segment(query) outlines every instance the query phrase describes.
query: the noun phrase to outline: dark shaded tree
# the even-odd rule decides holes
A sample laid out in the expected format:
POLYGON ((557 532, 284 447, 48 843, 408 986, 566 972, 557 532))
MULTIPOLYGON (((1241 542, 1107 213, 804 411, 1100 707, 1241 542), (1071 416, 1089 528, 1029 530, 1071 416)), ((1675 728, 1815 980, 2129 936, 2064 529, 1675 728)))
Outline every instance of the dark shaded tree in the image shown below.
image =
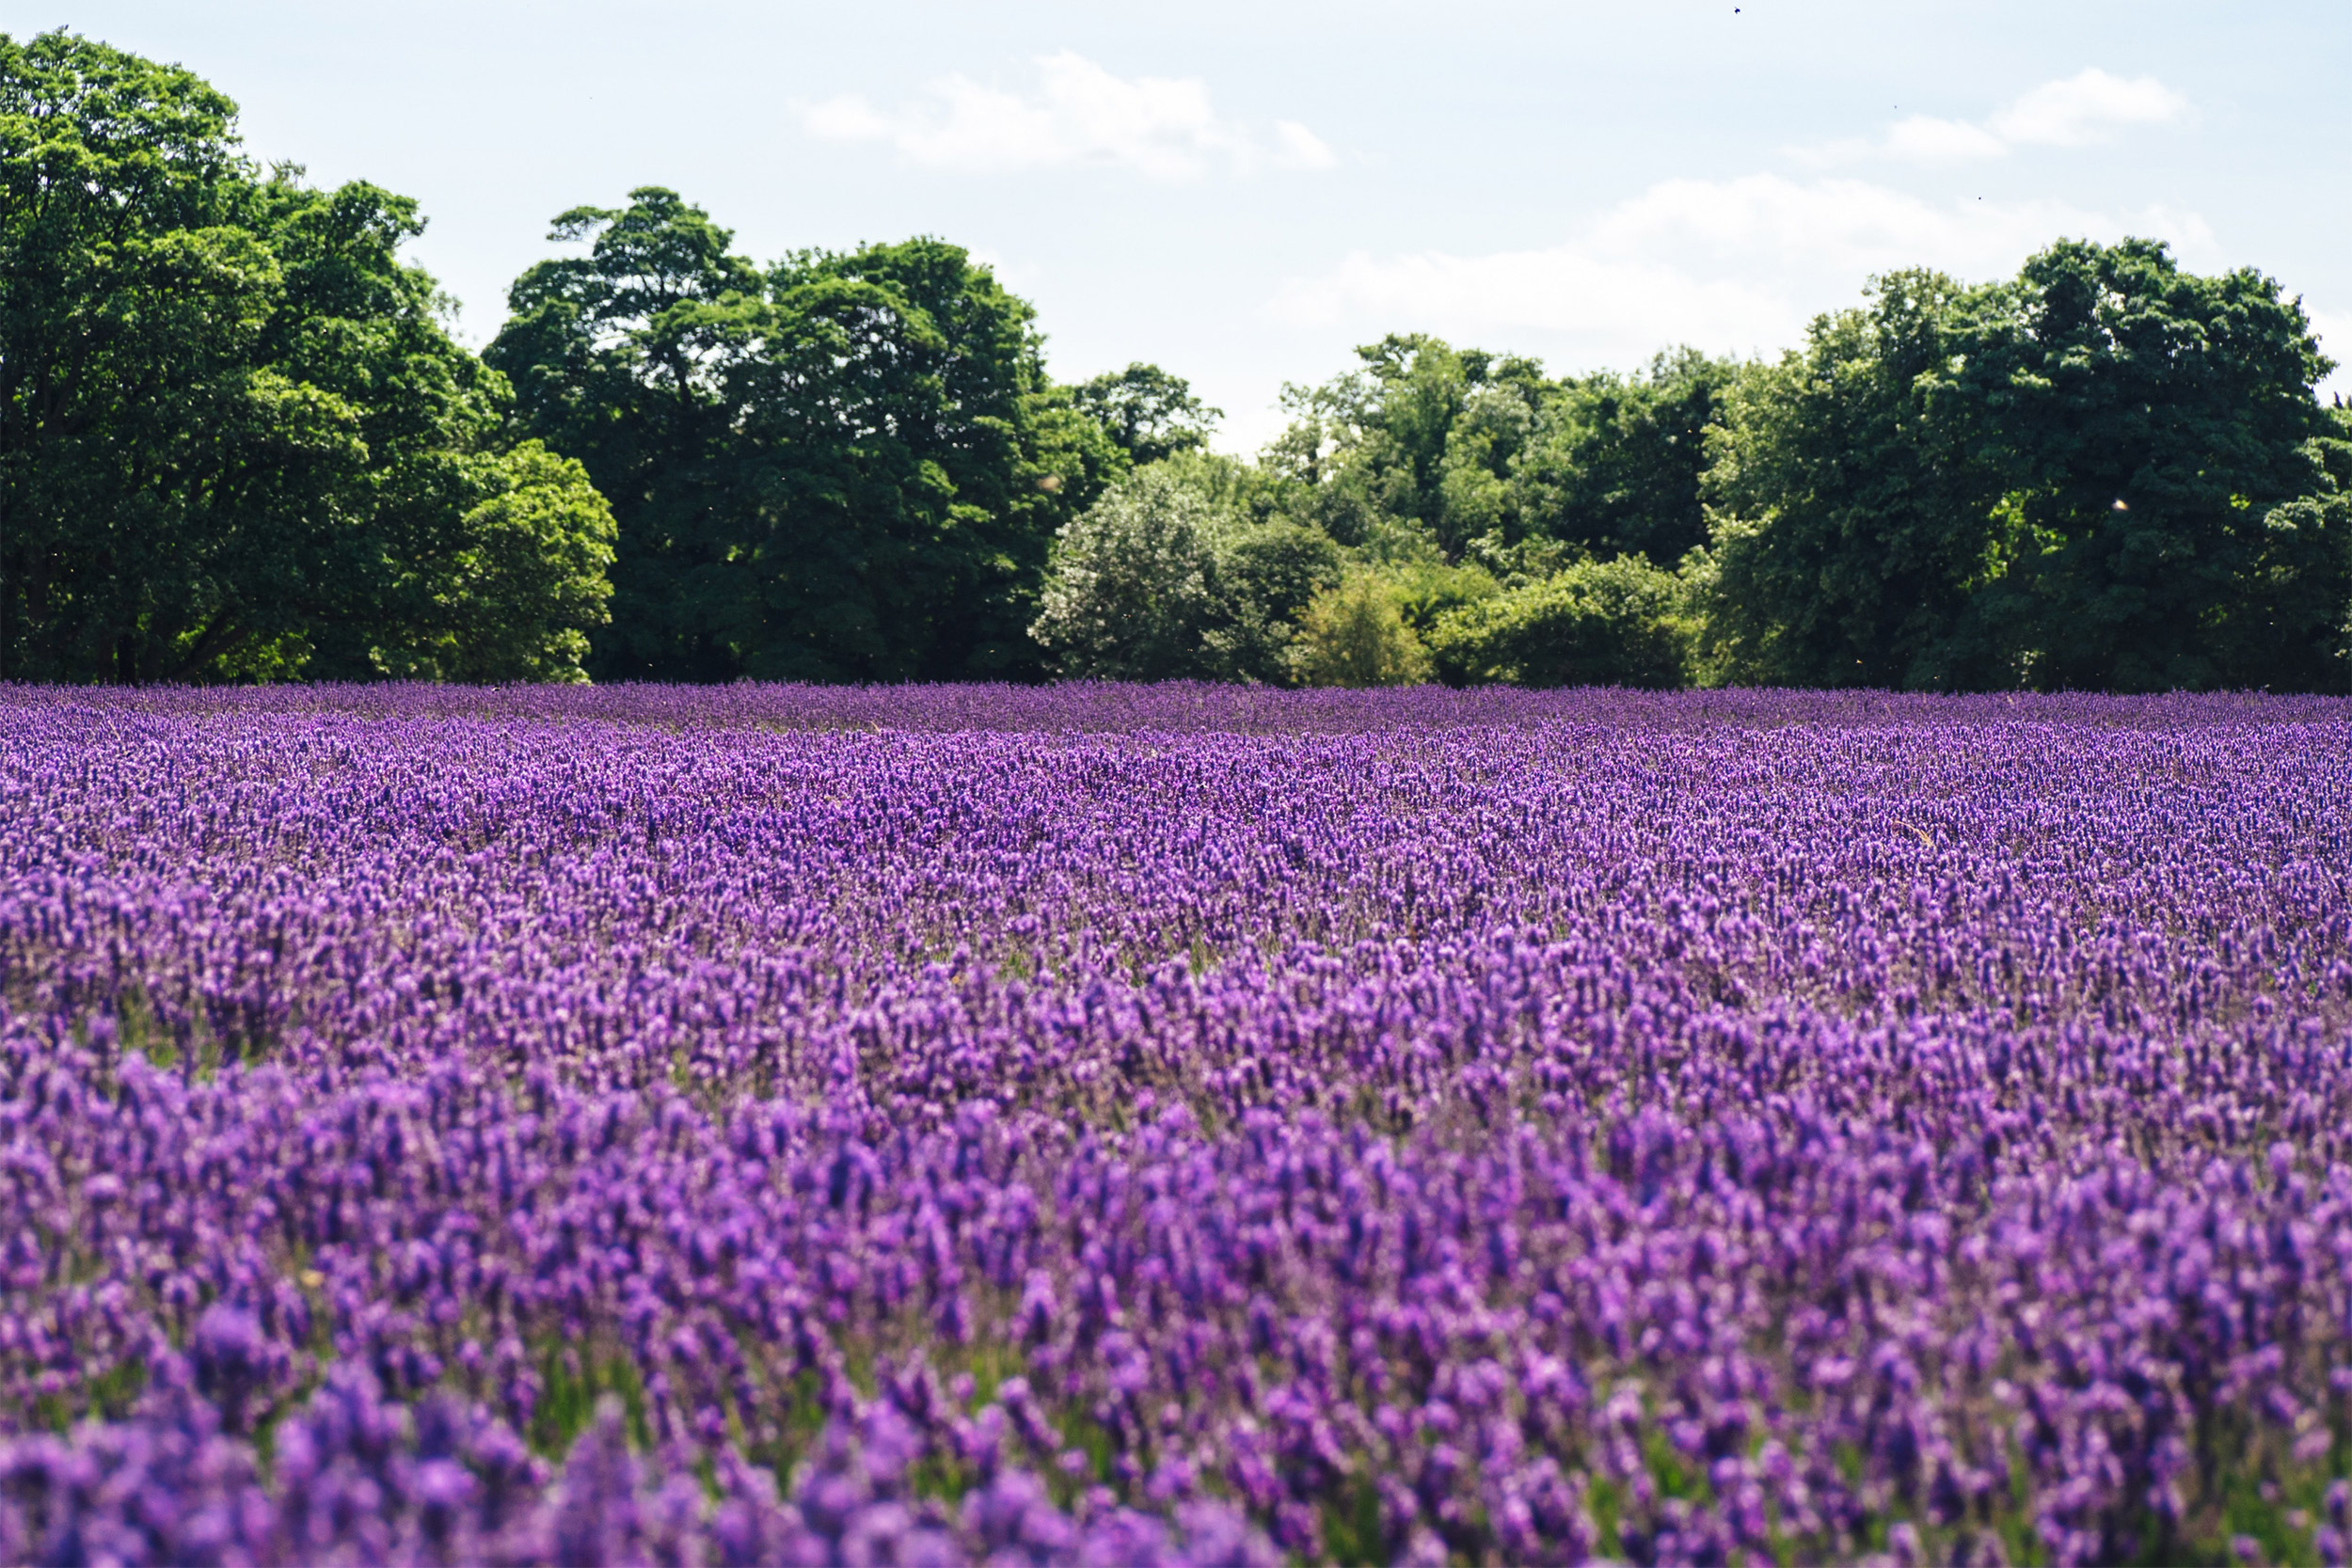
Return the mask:
POLYGON ((2311 388, 2326 369, 2299 305, 2251 270, 2205 278, 2187 274, 2153 241, 2064 242, 2032 258, 2014 281, 1966 290, 1931 273, 1898 274, 1877 284, 1868 307, 1817 320, 1805 347, 1736 386, 1708 482, 1720 508, 1708 636, 1731 677, 1818 685, 2137 689, 2228 686, 2304 689, 2340 685, 2346 567, 2341 491, 2329 467, 2336 434, 2311 388))
POLYGON ((1031 310, 955 246, 928 238, 844 253, 800 252, 763 276, 727 249, 732 237, 670 191, 647 187, 625 210, 580 209, 559 219, 555 238, 590 240, 589 256, 539 263, 514 286, 513 317, 488 355, 520 388, 528 430, 583 461, 613 500, 622 530, 614 624, 591 664, 599 675, 664 678, 935 679, 1026 677, 1041 669, 1039 648, 1026 637, 1052 533, 1125 467, 1119 449, 1044 373, 1031 310))
POLYGON ((771 322, 762 275, 731 250, 732 235, 670 191, 650 187, 634 191, 627 209, 578 207, 554 219, 551 240, 591 243, 588 256, 542 261, 512 285, 509 319, 484 356, 513 382, 520 427, 581 463, 616 512, 612 621, 596 639, 589 668, 600 679, 713 680, 740 673, 740 661, 718 631, 706 601, 727 562, 744 502, 734 382, 771 322))
POLYGON ((422 228, 412 202, 361 182, 316 192, 289 166, 262 178, 239 152, 232 103, 190 73, 59 32, 0 44, 0 661, 14 677, 127 681, 447 673, 453 641, 477 641, 462 672, 492 678, 577 678, 582 629, 601 617, 609 517, 580 469, 503 436, 504 385, 447 336, 433 281, 396 254, 422 228), (526 534, 546 551, 517 555, 526 534))
POLYGON ((1955 432, 1976 465, 2001 476, 2003 487, 1972 608, 1986 641, 2002 649, 2024 680, 2038 686, 2125 690, 2225 687, 2300 689, 2343 683, 2335 654, 2345 594, 2343 540, 2323 512, 2280 510, 2328 488, 2315 442, 2334 434, 2312 389, 2328 370, 2299 304, 2251 268, 2204 277, 2184 272, 2160 242, 2127 240, 2113 246, 2065 241, 2032 258, 2013 283, 1972 296, 1958 325, 1958 354, 1929 376, 1940 425, 1955 432))
POLYGON ((1636 553, 1667 569, 1708 539, 1701 482, 1709 464, 1707 433, 1720 422, 1724 399, 1740 368, 1686 347, 1656 356, 1645 372, 1629 376, 1606 372, 1563 382, 1545 400, 1511 472, 1518 535, 1554 540, 1602 558, 1636 553))
POLYGON ((1914 270, 1875 280, 1867 307, 1816 318, 1804 348, 1754 370, 1731 388, 1706 483, 1719 511, 1706 637, 1735 679, 1772 684, 1939 688, 2010 684, 1969 622, 1969 594, 1979 582, 2001 483, 1972 457, 1956 432, 1930 417, 1931 376, 1960 351, 1951 335, 1966 291, 1944 275, 1914 270))

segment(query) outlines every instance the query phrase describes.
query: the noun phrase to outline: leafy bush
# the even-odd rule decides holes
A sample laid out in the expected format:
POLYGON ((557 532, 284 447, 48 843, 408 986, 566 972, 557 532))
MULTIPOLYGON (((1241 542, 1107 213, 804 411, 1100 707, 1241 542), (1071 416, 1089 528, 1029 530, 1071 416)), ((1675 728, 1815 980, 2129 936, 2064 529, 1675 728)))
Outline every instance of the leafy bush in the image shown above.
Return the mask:
POLYGON ((1553 576, 1450 611, 1439 619, 1429 641, 1439 673, 1454 684, 1496 681, 1533 687, 1596 685, 1668 688, 1685 685, 1691 673, 1691 637, 1680 581, 1636 555, 1605 562, 1580 562, 1553 576))
POLYGON ((1344 561, 1338 545, 1321 531, 1282 518, 1250 526, 1230 526, 1213 537, 1213 558, 1217 594, 1217 621, 1204 634, 1209 665, 1218 678, 1267 684, 1288 681, 1297 626, 1313 598, 1342 581, 1344 561))
POLYGON ((1338 545, 1319 531, 1282 518, 1250 524, 1197 480, 1215 467, 1165 462, 1138 469, 1062 531, 1050 561, 1041 612, 1030 630, 1065 677, 1146 680, 1200 678, 1278 684, 1287 679, 1295 624, 1313 597, 1341 580, 1343 559, 1338 545))
POLYGON ((1385 564, 1380 571, 1397 597, 1406 623, 1425 641, 1445 615, 1490 598, 1502 592, 1504 585, 1485 566, 1477 563, 1449 564, 1438 559, 1385 564))
POLYGON ((1211 676, 1211 656, 1203 638, 1219 617, 1213 538, 1219 516, 1206 500, 1154 467, 1128 476, 1059 532, 1051 554, 1040 614, 1030 627, 1031 636, 1051 652, 1060 673, 1072 677, 1151 681, 1211 676))
POLYGON ((1357 573, 1318 595, 1307 607, 1297 639, 1292 668, 1298 681, 1309 686, 1378 687, 1418 684, 1428 680, 1431 667, 1426 650, 1403 615, 1398 590, 1385 578, 1372 573, 1357 573))

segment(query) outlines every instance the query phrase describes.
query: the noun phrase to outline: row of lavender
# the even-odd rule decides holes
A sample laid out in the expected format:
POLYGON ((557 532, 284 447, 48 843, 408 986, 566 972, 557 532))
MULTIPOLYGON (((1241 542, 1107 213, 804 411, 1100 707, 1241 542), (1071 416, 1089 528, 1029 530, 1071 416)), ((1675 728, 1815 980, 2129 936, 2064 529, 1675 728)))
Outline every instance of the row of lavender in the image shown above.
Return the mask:
POLYGON ((1062 733, 1120 732, 1305 734, 1568 721, 1651 729, 1711 723, 1870 725, 2023 721, 2133 728, 2198 727, 2217 722, 2343 722, 2349 710, 2342 698, 2232 693, 2108 696, 2076 693, 1901 694, 1872 690, 1692 689, 1671 692, 1594 689, 1572 695, 1509 687, 1281 689, 1175 680, 1152 686, 1091 682, 1030 685, 713 686, 508 687, 406 684, 119 689, 17 692, 71 723, 82 716, 353 717, 397 721, 473 718, 501 721, 609 721, 663 726, 1062 733))
POLYGON ((0 1560, 1572 1560, 2343 1558, 2352 1441, 2352 705, 2234 699, 1925 701, 1835 695, 1231 695, 1210 689, 818 692, 737 687, 719 693, 0 694, 0 1560))

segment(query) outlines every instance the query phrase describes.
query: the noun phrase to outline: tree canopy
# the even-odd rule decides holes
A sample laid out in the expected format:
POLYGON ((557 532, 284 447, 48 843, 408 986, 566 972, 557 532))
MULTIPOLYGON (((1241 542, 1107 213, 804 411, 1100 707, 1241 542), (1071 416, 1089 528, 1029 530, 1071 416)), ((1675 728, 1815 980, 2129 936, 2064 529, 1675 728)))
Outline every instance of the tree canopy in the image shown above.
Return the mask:
POLYGON ((1075 405, 1098 422, 1135 465, 1156 462, 1181 451, 1203 450, 1222 412, 1195 398, 1187 382, 1149 363, 1133 362, 1120 372, 1103 372, 1072 389, 1075 405))
POLYGON ((591 664, 601 677, 882 679, 1025 676, 1038 668, 1038 648, 1027 636, 1050 538, 1129 463, 1105 432, 1045 376, 1032 311, 957 246, 928 239, 790 256, 764 272, 730 250, 732 235, 674 192, 644 187, 624 209, 578 208, 557 218, 551 238, 590 243, 588 255, 538 263, 514 285, 511 319, 485 356, 518 387, 524 429, 583 462, 620 519, 613 626, 591 664))
POLYGON ((1882 278, 1865 307, 1819 318, 1804 346, 1735 387, 1707 481, 1719 511, 1708 626, 1732 677, 1807 684, 1976 689, 2017 686, 2127 689, 2341 686, 2347 564, 2338 427, 2311 390, 2326 369, 2300 307, 2250 269, 2205 278, 2184 273, 2160 244, 2131 240, 2113 246, 2066 241, 2032 258, 2014 280, 1970 289, 1930 272, 1882 278))
POLYGON ((505 385, 448 337, 433 281, 396 254, 423 227, 411 201, 360 182, 319 192, 292 166, 259 172, 240 152, 233 103, 191 74, 60 32, 0 41, 0 663, 12 677, 120 681, 288 675, 350 677, 419 673, 488 678, 576 678, 586 628, 601 620, 611 518, 580 468, 505 435, 505 385))

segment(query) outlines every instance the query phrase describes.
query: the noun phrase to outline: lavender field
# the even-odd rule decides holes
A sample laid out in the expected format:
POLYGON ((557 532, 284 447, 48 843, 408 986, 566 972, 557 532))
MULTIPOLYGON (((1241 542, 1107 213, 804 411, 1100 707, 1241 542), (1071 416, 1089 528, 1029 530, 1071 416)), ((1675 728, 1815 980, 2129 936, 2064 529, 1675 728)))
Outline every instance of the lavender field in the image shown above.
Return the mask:
POLYGON ((2352 702, 2312 700, 1057 689, 0 691, 0 1562, 1829 1561, 2344 1560, 2352 1454, 2352 702))

